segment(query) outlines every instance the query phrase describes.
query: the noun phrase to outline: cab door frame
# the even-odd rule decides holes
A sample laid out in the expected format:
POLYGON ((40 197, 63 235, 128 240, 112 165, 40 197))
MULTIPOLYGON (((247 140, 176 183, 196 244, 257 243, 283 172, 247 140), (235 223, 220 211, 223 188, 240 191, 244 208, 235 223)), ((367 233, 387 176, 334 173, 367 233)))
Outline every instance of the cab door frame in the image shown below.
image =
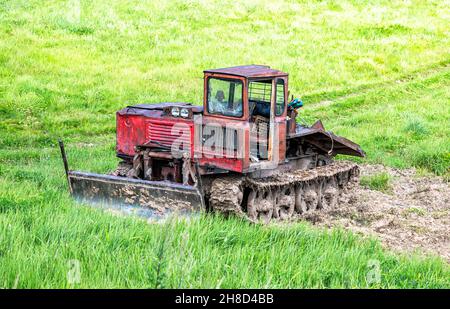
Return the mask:
POLYGON ((287 113, 288 95, 287 91, 288 87, 288 80, 287 76, 285 77, 280 77, 274 78, 273 82, 275 89, 275 96, 273 104, 272 109, 274 116, 274 135, 278 140, 274 142, 277 146, 275 150, 277 154, 276 158, 276 163, 281 164, 285 162, 286 156, 286 145, 287 123, 287 113), (282 113, 280 115, 276 115, 276 98, 278 97, 277 90, 278 81, 283 81, 283 94, 284 104, 282 113))

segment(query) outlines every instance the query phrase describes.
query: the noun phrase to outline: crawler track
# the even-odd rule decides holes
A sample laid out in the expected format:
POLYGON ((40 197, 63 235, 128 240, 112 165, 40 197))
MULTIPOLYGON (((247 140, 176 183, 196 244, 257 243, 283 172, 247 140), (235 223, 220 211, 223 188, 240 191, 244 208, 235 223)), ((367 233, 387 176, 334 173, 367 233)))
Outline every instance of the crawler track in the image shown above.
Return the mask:
POLYGON ((253 222, 268 222, 272 220, 286 220, 292 218, 296 213, 301 214, 307 212, 333 207, 337 203, 340 192, 346 188, 350 183, 357 181, 359 174, 359 168, 355 163, 344 161, 337 161, 327 165, 308 170, 301 170, 290 173, 285 173, 271 177, 259 179, 253 179, 246 177, 232 176, 215 179, 212 184, 210 194, 210 205, 213 210, 227 215, 234 214, 240 217, 244 217, 253 222))

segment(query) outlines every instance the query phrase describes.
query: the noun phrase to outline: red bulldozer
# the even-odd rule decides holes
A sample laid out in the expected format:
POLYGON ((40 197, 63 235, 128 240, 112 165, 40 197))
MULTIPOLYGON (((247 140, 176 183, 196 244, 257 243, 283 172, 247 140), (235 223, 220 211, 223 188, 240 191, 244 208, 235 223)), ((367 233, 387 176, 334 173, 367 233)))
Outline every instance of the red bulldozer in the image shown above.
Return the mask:
POLYGON ((332 159, 338 154, 363 157, 364 153, 358 144, 325 130, 320 120, 310 126, 295 122, 301 100, 288 100, 288 74, 264 65, 248 65, 204 71, 204 93, 203 106, 179 103, 142 104, 125 107, 117 112, 117 156, 121 161, 115 171, 107 175, 102 175, 69 170, 62 142, 60 144, 71 194, 83 201, 132 205, 151 209, 157 216, 173 212, 212 211, 241 216, 253 222, 288 219, 298 214, 336 205, 340 192, 359 177, 359 167, 353 162, 332 159))

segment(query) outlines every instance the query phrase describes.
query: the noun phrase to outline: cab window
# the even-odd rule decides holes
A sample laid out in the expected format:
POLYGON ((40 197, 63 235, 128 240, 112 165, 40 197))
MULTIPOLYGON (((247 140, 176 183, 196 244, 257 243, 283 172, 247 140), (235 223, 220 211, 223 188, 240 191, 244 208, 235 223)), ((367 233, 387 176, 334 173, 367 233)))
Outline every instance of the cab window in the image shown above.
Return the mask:
POLYGON ((270 111, 272 91, 272 80, 270 79, 268 80, 263 80, 251 81, 249 84, 248 96, 249 100, 249 109, 250 115, 255 116, 259 115, 265 117, 270 118, 270 111))
POLYGON ((285 106, 284 87, 284 80, 282 79, 277 79, 276 86, 276 99, 275 112, 276 116, 279 116, 283 114, 285 106))
POLYGON ((210 77, 208 80, 207 107, 210 114, 217 114, 226 116, 239 117, 243 117, 243 86, 242 81, 238 80, 216 78, 210 77))

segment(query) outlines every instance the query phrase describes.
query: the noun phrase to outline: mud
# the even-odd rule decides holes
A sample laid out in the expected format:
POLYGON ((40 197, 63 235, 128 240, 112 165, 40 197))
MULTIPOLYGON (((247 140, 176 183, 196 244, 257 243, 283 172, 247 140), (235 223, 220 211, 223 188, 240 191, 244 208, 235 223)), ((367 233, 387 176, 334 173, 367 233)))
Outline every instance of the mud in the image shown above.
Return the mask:
POLYGON ((339 202, 334 207, 299 216, 319 226, 332 227, 342 227, 363 235, 374 236, 379 239, 385 247, 399 251, 406 252, 419 251, 426 254, 437 254, 450 263, 450 184, 440 177, 419 177, 414 169, 401 170, 385 167, 381 165, 361 165, 361 176, 368 176, 386 172, 391 176, 391 190, 385 193, 373 190, 357 185, 344 191, 339 198, 339 202))

